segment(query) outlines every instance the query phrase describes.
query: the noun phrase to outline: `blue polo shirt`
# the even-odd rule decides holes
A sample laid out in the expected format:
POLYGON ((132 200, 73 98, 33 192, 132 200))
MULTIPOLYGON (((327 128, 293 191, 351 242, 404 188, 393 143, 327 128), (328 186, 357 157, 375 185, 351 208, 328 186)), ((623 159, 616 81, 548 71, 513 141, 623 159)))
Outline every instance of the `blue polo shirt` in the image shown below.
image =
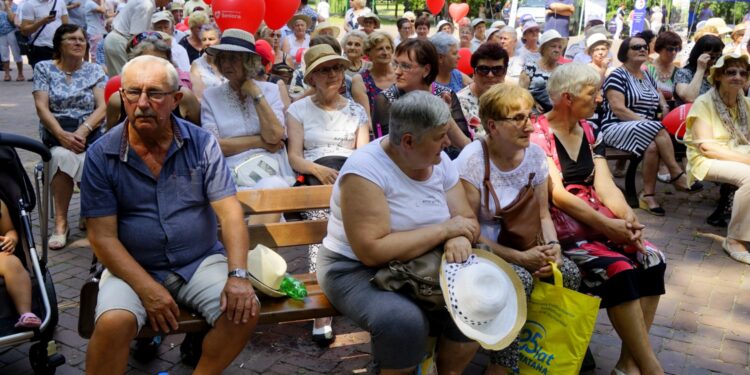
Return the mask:
MULTIPOLYGON (((562 37, 567 38, 569 37, 569 29, 570 17, 566 16, 558 15, 553 12, 546 14, 545 19, 544 31, 555 29, 560 33, 562 37)), ((545 8, 549 10, 552 3, 560 3, 568 5, 574 5, 573 0, 546 0, 545 8)))
POLYGON ((113 128, 87 150, 81 185, 81 215, 88 218, 116 215, 117 219, 118 238, 139 264, 157 280, 162 281, 171 273, 176 273, 188 282, 204 258, 212 255, 226 252, 217 237, 217 218, 209 203, 236 194, 236 188, 217 142, 211 133, 172 115, 174 137, 159 175, 156 179, 141 158, 128 146, 128 127, 123 123, 113 128))

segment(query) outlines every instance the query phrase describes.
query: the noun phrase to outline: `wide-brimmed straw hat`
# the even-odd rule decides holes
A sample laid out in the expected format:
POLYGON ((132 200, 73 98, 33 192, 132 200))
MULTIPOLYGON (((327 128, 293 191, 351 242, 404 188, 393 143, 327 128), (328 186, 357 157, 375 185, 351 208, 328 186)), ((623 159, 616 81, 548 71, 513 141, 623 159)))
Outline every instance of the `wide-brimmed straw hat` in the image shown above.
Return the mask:
POLYGON ((283 297, 287 295, 281 291, 281 285, 287 270, 287 265, 284 259, 277 253, 264 245, 260 244, 248 252, 247 261, 247 268, 251 282, 257 291, 272 297, 283 297))
POLYGON ((707 79, 708 82, 713 85, 715 84, 715 76, 717 70, 723 68, 726 63, 730 60, 744 60, 745 64, 750 65, 750 58, 748 55, 736 53, 732 53, 720 57, 716 62, 710 69, 707 79))
POLYGON ((336 54, 332 47, 327 44, 320 44, 309 48, 305 53, 304 56, 305 67, 304 78, 305 83, 309 83, 311 75, 321 64, 332 61, 337 61, 347 67, 352 63, 348 59, 336 54))
POLYGON ((554 41, 554 40, 563 39, 561 35, 558 31, 554 29, 550 29, 542 33, 539 40, 540 50, 541 50, 544 44, 554 41))
POLYGON ((709 18, 706 22, 704 26, 715 26, 718 31, 720 35, 726 34, 732 32, 732 29, 728 27, 724 19, 717 17, 713 17, 715 18, 709 18))
POLYGON ((221 51, 248 53, 258 55, 255 49, 255 40, 252 34, 246 31, 239 29, 228 29, 223 32, 219 43, 215 45, 208 47, 206 51, 209 55, 214 55, 221 51))
POLYGON ((447 263, 444 256, 441 266, 440 283, 448 310, 459 330, 469 338, 476 341, 485 349, 500 350, 510 345, 517 336, 526 320, 526 295, 521 281, 511 266, 496 255, 486 251, 476 249, 465 263, 447 263))
POLYGON ((311 38, 315 38, 318 34, 324 30, 328 29, 332 30, 334 38, 338 38, 340 33, 340 29, 338 26, 330 24, 328 21, 324 22, 318 23, 314 29, 311 34, 311 38))
POLYGON ((287 23, 287 27, 289 27, 289 29, 293 29, 294 25, 297 20, 301 20, 305 21, 306 25, 306 29, 307 27, 308 29, 312 22, 312 19, 308 16, 304 14, 298 13, 293 16, 287 23))
POLYGON ((364 13, 357 18, 357 21, 358 25, 362 25, 366 19, 370 19, 374 20, 376 24, 374 28, 379 29, 381 25, 381 22, 378 16, 374 13, 370 11, 364 13))

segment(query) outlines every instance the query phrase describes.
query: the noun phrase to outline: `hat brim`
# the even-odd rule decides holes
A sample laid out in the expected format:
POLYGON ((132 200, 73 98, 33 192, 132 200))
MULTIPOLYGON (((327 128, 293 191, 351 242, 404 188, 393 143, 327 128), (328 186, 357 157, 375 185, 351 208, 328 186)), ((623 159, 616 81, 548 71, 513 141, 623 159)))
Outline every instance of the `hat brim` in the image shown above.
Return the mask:
POLYGON ((317 36, 321 31, 329 29, 333 31, 334 37, 334 38, 338 38, 340 34, 340 30, 339 26, 331 25, 326 27, 320 28, 316 28, 311 34, 311 38, 313 38, 317 36))
POLYGON ((206 49, 206 53, 212 56, 216 55, 217 53, 222 51, 229 52, 235 52, 251 54, 255 55, 260 56, 257 52, 244 47, 228 44, 217 44, 206 49))
POLYGON ((302 14, 296 14, 287 22, 287 26, 289 29, 293 29, 294 24, 297 20, 301 20, 300 19, 305 21, 307 25, 307 28, 309 28, 312 21, 312 20, 309 16, 302 14))
POLYGON ((379 17, 368 16, 368 17, 363 16, 359 16, 357 19, 358 26, 359 25, 361 25, 365 22, 362 22, 366 19, 370 19, 374 20, 376 24, 375 29, 379 29, 381 25, 381 23, 379 17))
POLYGON ((496 255, 481 249, 474 249, 474 254, 483 262, 488 262, 503 271, 503 275, 512 283, 515 298, 511 298, 499 317, 479 328, 467 324, 459 318, 449 302, 450 298, 445 271, 446 258, 444 254, 440 268, 440 284, 448 311, 460 331, 469 338, 476 341, 484 348, 490 350, 500 350, 509 346, 515 339, 526 321, 527 308, 526 303, 526 295, 522 282, 510 265, 496 255))
POLYGON ((316 68, 320 66, 321 64, 326 63, 332 61, 338 61, 345 65, 346 69, 352 64, 349 60, 341 56, 333 55, 322 57, 315 61, 306 68, 303 81, 309 84, 309 78, 311 74, 315 72, 316 68))
POLYGON ((745 54, 740 54, 734 53, 726 55, 720 57, 716 62, 710 69, 709 74, 707 80, 711 85, 715 85, 714 77, 715 71, 723 67, 727 62, 727 60, 743 60, 746 64, 750 65, 750 57, 745 54))
POLYGON ((280 289, 275 289, 265 284, 259 280, 255 278, 251 273, 249 278, 250 278, 251 283, 255 288, 255 289, 264 294, 268 296, 277 298, 282 297, 286 297, 286 294, 279 290, 280 289))
POLYGON ((587 53, 590 53, 591 49, 595 47, 600 44, 607 44, 608 48, 611 48, 612 44, 612 41, 608 39, 603 39, 605 40, 599 40, 595 42, 590 46, 587 46, 586 49, 587 53))

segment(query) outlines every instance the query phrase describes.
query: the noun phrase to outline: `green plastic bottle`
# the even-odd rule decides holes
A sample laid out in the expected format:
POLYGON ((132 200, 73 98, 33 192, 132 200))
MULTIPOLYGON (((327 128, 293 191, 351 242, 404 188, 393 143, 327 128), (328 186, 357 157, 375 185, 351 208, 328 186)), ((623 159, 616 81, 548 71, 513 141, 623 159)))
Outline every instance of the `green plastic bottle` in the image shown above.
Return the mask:
POLYGON ((303 300, 308 294, 307 290, 304 284, 290 275, 286 274, 282 282, 280 287, 281 291, 285 293, 289 297, 296 300, 303 300))

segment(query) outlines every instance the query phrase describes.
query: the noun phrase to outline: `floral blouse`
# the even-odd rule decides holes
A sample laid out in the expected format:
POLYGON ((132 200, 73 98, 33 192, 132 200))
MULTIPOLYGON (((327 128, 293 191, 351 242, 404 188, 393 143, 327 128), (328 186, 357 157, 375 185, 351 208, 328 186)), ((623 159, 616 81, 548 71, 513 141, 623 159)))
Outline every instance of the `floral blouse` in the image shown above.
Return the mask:
POLYGON ((41 91, 49 94, 49 109, 56 118, 66 117, 80 119, 90 115, 96 109, 96 103, 93 92, 94 88, 104 88, 106 84, 106 77, 101 66, 94 63, 84 62, 80 68, 73 72, 69 83, 66 78, 66 74, 57 68, 52 60, 48 60, 37 63, 34 68, 33 92, 41 91))

